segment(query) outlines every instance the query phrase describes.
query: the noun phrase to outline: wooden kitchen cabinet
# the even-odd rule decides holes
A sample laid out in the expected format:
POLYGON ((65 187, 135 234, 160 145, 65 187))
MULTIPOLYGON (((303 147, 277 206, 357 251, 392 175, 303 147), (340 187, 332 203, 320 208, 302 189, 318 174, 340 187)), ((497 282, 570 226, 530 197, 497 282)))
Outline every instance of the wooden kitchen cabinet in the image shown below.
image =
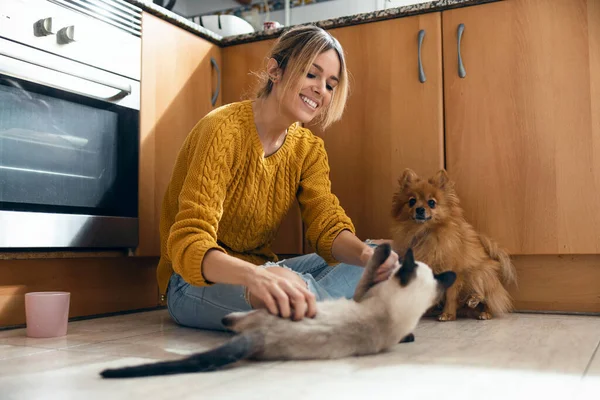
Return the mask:
POLYGON ((221 105, 222 94, 217 90, 221 83, 218 79, 218 69, 221 65, 221 48, 172 24, 147 13, 143 13, 142 25, 143 32, 142 47, 140 150, 139 209, 139 219, 140 237, 136 255, 141 256, 160 256, 159 222, 163 197, 170 179, 175 161, 183 141, 197 122, 210 111, 221 105), (215 95, 217 99, 213 105, 212 101, 215 95))
POLYGON ((257 77, 253 74, 263 72, 266 68, 267 56, 276 39, 265 40, 237 45, 222 48, 223 72, 224 79, 223 96, 223 104, 227 104, 252 98, 257 84, 257 77))
POLYGON ((579 254, 599 254, 600 245, 600 2, 593 0, 560 0, 550 1, 510 0, 443 12, 443 40, 445 115, 447 168, 454 181, 467 218, 480 230, 494 238, 514 255, 579 254), (464 78, 458 76, 458 24, 464 25, 460 50, 466 74, 464 78))
MULTIPOLYGON (((252 98, 256 87, 257 79, 254 73, 259 73, 265 70, 266 66, 267 56, 271 47, 275 43, 275 39, 266 40, 222 48, 223 72, 224 81, 223 92, 223 104, 226 104, 252 98)), ((292 255, 303 254, 303 228, 299 206, 296 201, 293 206, 282 222, 280 228, 272 245, 272 250, 278 255, 292 255)))
POLYGON ((390 230, 392 198, 398 179, 405 168, 410 168, 423 175, 431 175, 444 166, 443 153, 443 119, 441 13, 430 13, 422 15, 329 30, 343 45, 351 80, 351 93, 342 119, 324 131, 315 126, 310 126, 314 133, 323 138, 327 149, 331 171, 332 190, 339 198, 342 206, 353 221, 360 239, 390 238, 390 230), (422 42, 421 58, 426 80, 420 83, 418 71, 418 36, 422 29, 425 35, 422 42))
MULTIPOLYGON (((517 270, 520 287, 511 289, 517 310, 599 311, 600 204, 600 2, 595 0, 508 0, 329 30, 343 44, 351 77, 351 92, 343 118, 325 131, 314 125, 307 126, 325 141, 331 170, 332 189, 354 222, 360 239, 389 237, 391 201, 400 173, 407 167, 426 177, 445 166, 454 181, 468 221, 510 251, 517 270), (464 25, 460 46, 466 76, 458 76, 458 25, 464 25), (423 30, 421 59, 426 81, 419 81, 419 34, 423 30)), ((274 39, 220 48, 196 36, 149 15, 144 15, 140 175, 140 255, 159 255, 158 227, 162 198, 180 145, 195 123, 213 108, 210 101, 218 79, 209 59, 213 56, 222 70, 222 93, 215 106, 251 97, 256 80, 251 71, 261 72, 274 39)), ((314 251, 303 243, 302 223, 297 205, 283 222, 273 248, 277 254, 298 254, 314 251)))

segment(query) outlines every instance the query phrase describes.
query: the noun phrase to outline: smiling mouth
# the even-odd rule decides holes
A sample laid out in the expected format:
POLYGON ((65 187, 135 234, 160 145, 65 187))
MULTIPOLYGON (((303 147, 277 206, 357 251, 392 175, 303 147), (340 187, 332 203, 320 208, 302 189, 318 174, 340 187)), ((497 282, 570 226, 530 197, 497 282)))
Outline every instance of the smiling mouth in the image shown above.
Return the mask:
POLYGON ((300 97, 304 104, 309 108, 314 111, 315 110, 318 108, 318 103, 311 99, 303 95, 300 95, 300 97))
POLYGON ((423 216, 419 216, 412 218, 418 223, 424 223, 430 220, 431 218, 431 216, 427 217, 423 216))

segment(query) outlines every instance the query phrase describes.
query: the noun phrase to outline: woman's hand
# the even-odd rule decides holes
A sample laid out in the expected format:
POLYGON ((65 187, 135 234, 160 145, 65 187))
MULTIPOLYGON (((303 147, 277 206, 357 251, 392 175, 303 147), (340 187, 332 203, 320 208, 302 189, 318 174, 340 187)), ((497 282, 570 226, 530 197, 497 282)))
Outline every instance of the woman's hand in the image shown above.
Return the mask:
MULTIPOLYGON (((332 246, 332 254, 337 261, 365 267, 367 263, 373 254, 374 249, 366 244, 349 231, 344 229, 335 239, 332 246)), ((393 250, 389 257, 380 267, 375 278, 375 284, 387 279, 391 273, 398 265, 398 255, 393 250)), ((388 243, 393 244, 393 240, 389 239, 382 239, 378 240, 372 240, 371 243, 377 244, 388 243)))
POLYGON ((255 268, 254 273, 251 274, 246 284, 249 294, 250 303, 253 308, 265 308, 272 314, 280 316, 284 318, 291 318, 296 321, 303 319, 305 317, 313 318, 316 314, 316 298, 314 294, 308 290, 305 281, 294 272, 282 267, 272 267, 268 268, 255 268))

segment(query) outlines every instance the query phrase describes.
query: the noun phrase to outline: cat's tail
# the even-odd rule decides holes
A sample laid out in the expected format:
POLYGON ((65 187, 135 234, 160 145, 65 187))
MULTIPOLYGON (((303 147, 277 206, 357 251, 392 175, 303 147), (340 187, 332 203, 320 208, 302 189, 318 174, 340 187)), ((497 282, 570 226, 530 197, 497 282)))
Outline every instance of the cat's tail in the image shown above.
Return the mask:
POLYGON ((479 238, 485 250, 491 258, 499 262, 501 267, 501 271, 504 284, 512 284, 517 285, 517 276, 516 271, 508 254, 505 250, 500 248, 497 244, 489 238, 479 232, 479 238))
POLYGON ((217 348, 201 353, 195 354, 180 360, 168 361, 153 363, 121 368, 104 370, 99 374, 105 378, 124 378, 189 373, 213 371, 234 363, 241 360, 248 358, 262 350, 264 341, 263 335, 258 333, 245 333, 234 337, 230 340, 217 348))

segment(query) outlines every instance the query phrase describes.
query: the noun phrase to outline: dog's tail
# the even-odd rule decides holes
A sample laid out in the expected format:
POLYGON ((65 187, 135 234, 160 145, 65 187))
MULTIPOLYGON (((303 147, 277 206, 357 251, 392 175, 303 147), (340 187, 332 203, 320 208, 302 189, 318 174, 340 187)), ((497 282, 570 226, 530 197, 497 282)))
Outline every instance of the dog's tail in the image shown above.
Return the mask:
POLYGON ((479 238, 485 250, 491 258, 499 262, 500 263, 503 282, 505 284, 517 284, 517 278, 516 271, 508 254, 505 250, 500 248, 496 243, 486 236, 480 233, 479 234, 479 238))
POLYGON ((513 304, 512 299, 508 291, 503 286, 498 278, 496 278, 491 280, 487 281, 487 289, 485 298, 485 302, 494 315, 501 315, 513 311, 513 304))
POLYGON ((180 360, 159 362, 115 369, 108 369, 101 372, 100 375, 105 378, 125 378, 200 372, 205 372, 217 370, 228 365, 250 357, 262 350, 264 341, 264 335, 257 333, 249 333, 236 336, 222 345, 214 349, 201 353, 195 354, 180 360))

